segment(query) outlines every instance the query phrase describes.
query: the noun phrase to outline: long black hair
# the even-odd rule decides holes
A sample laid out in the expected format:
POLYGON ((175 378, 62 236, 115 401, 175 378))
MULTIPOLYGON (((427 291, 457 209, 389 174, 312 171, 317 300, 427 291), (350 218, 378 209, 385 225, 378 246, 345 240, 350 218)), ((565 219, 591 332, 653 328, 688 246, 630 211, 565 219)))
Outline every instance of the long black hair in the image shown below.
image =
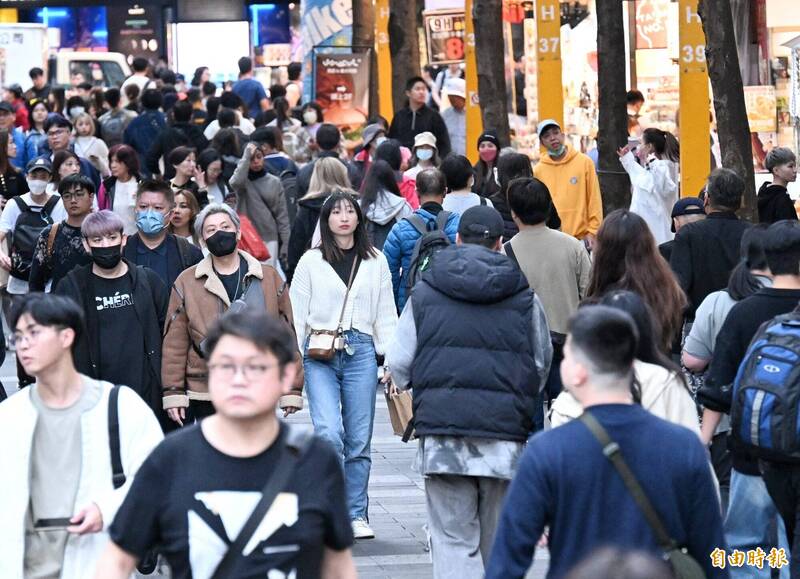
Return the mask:
POLYGON ((395 177, 395 173, 390 165, 386 161, 378 159, 374 161, 371 165, 364 182, 362 189, 360 205, 364 213, 376 201, 381 190, 385 190, 397 196, 402 197, 395 177))
POLYGON ((363 260, 377 257, 377 252, 370 241, 366 226, 366 221, 355 192, 348 189, 335 189, 324 201, 321 210, 319 220, 321 239, 321 249, 324 260, 331 264, 340 261, 344 258, 344 253, 337 243, 329 226, 329 218, 334 209, 344 204, 348 204, 353 207, 358 219, 358 223, 354 231, 354 245, 358 257, 363 260))
POLYGON ((282 130, 287 126, 291 127, 291 118, 289 114, 290 108, 288 100, 284 97, 278 97, 273 100, 273 109, 276 113, 277 127, 282 130))
POLYGON ((756 224, 746 230, 742 236, 740 248, 740 261, 731 273, 726 291, 734 301, 739 301, 753 294, 763 287, 763 282, 751 272, 755 270, 769 270, 765 255, 763 242, 768 224, 756 224))

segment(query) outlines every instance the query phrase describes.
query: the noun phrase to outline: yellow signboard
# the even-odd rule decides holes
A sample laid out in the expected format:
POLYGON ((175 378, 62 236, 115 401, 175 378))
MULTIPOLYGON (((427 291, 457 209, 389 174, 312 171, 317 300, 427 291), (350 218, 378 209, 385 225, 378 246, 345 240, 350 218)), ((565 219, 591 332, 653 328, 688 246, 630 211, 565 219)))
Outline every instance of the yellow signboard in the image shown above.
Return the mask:
POLYGON ((393 103, 392 66, 388 30, 390 13, 389 8, 389 0, 375 0, 376 27, 375 34, 375 50, 377 58, 379 108, 379 114, 390 121, 393 116, 393 103))
POLYGON ((560 5, 559 0, 536 0, 536 10, 535 15, 537 39, 537 72, 538 120, 549 119, 554 119, 563 127, 563 96, 560 21, 560 5))
POLYGON ((465 0, 465 18, 466 24, 465 45, 466 101, 466 148, 467 156, 473 164, 478 162, 477 140, 483 130, 483 124, 478 94, 478 79, 475 49, 475 39, 473 15, 473 0, 465 0))
POLYGON ((680 140, 681 196, 697 196, 702 189, 710 171, 710 120, 709 85, 707 65, 705 53, 705 38, 700 17, 697 12, 698 0, 679 0, 679 50, 680 106, 679 110, 680 132, 680 140))

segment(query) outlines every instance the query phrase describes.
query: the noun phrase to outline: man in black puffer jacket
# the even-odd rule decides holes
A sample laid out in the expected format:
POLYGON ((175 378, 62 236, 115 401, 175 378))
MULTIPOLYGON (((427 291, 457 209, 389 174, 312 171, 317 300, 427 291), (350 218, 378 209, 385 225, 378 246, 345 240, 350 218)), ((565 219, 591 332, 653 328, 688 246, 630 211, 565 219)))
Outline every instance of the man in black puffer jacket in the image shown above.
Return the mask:
POLYGON ((444 248, 432 258, 431 265, 413 289, 385 358, 395 383, 401 388, 413 387, 414 407, 413 425, 420 440, 418 462, 425 482, 435 578, 448 569, 448 576, 481 576, 493 541, 499 509, 533 424, 536 398, 548 374, 552 351, 548 326, 541 304, 518 267, 506 256, 499 253, 503 224, 501 215, 489 206, 475 206, 462 213, 456 245, 444 248))

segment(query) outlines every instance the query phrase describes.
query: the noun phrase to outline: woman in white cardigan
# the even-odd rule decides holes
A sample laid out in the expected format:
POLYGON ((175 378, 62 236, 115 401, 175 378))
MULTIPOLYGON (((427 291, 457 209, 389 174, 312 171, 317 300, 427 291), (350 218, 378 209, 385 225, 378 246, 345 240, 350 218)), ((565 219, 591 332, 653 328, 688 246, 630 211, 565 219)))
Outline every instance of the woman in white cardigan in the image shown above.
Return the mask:
POLYGON ((332 443, 343 462, 349 510, 355 538, 375 537, 368 524, 367 489, 371 464, 370 447, 375 410, 377 380, 386 383, 389 379, 388 367, 378 370, 376 356, 382 356, 397 324, 391 277, 385 257, 370 244, 364 218, 354 192, 347 190, 336 190, 322 205, 320 220, 321 245, 306 252, 297 264, 290 293, 299 348, 304 354, 305 386, 315 432, 332 443), (323 341, 335 337, 335 349, 330 359, 318 359, 309 355, 309 340, 323 341), (352 277, 349 293, 346 287, 352 277))
MULTIPOLYGON (((632 387, 632 395, 646 410, 663 419, 688 428, 700 436, 699 418, 696 407, 679 367, 671 362, 657 347, 654 337, 657 333, 652 330, 655 320, 648 307, 638 295, 633 292, 620 290, 609 293, 600 300, 601 304, 617 308, 627 312, 633 317, 639 332, 639 346, 634 366, 635 383, 632 387)), ((553 403, 550 416, 551 424, 556 427, 578 417, 583 413, 583 409, 569 392, 563 391, 553 403)))

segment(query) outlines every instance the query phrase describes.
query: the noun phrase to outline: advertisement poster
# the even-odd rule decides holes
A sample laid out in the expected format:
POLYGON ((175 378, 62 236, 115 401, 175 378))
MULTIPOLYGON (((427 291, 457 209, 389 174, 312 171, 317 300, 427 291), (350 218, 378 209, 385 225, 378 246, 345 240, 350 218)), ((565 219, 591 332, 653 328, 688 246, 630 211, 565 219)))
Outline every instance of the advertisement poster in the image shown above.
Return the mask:
POLYGON ((141 56, 153 60, 165 51, 161 43, 162 18, 160 6, 138 4, 128 9, 115 9, 107 11, 108 41, 109 50, 126 54, 130 63, 134 57, 141 56))
MULTIPOLYGON (((352 0, 306 0, 300 4, 302 10, 301 23, 301 28, 304 56, 304 75, 308 78, 312 77, 314 56, 323 53, 339 53, 343 49, 349 52, 352 41, 352 0)), ((312 88, 311 83, 304 83, 304 100, 312 100, 312 88)))
POLYGON ((745 86, 744 91, 747 114, 751 133, 774 132, 777 130, 777 102, 775 90, 774 86, 745 86))
POLYGON ((316 92, 315 99, 325 111, 325 122, 334 124, 341 127, 355 127, 364 123, 367 119, 369 107, 370 61, 370 53, 346 54, 318 54, 316 58, 316 92))
POLYGON ((637 0, 635 4, 636 44, 636 49, 654 49, 667 48, 668 42, 668 36, 667 29, 670 4, 670 0, 637 0))
POLYGON ((427 12, 423 14, 427 43, 429 64, 438 65, 463 62, 464 58, 464 46, 465 24, 464 10, 456 11, 427 12))

